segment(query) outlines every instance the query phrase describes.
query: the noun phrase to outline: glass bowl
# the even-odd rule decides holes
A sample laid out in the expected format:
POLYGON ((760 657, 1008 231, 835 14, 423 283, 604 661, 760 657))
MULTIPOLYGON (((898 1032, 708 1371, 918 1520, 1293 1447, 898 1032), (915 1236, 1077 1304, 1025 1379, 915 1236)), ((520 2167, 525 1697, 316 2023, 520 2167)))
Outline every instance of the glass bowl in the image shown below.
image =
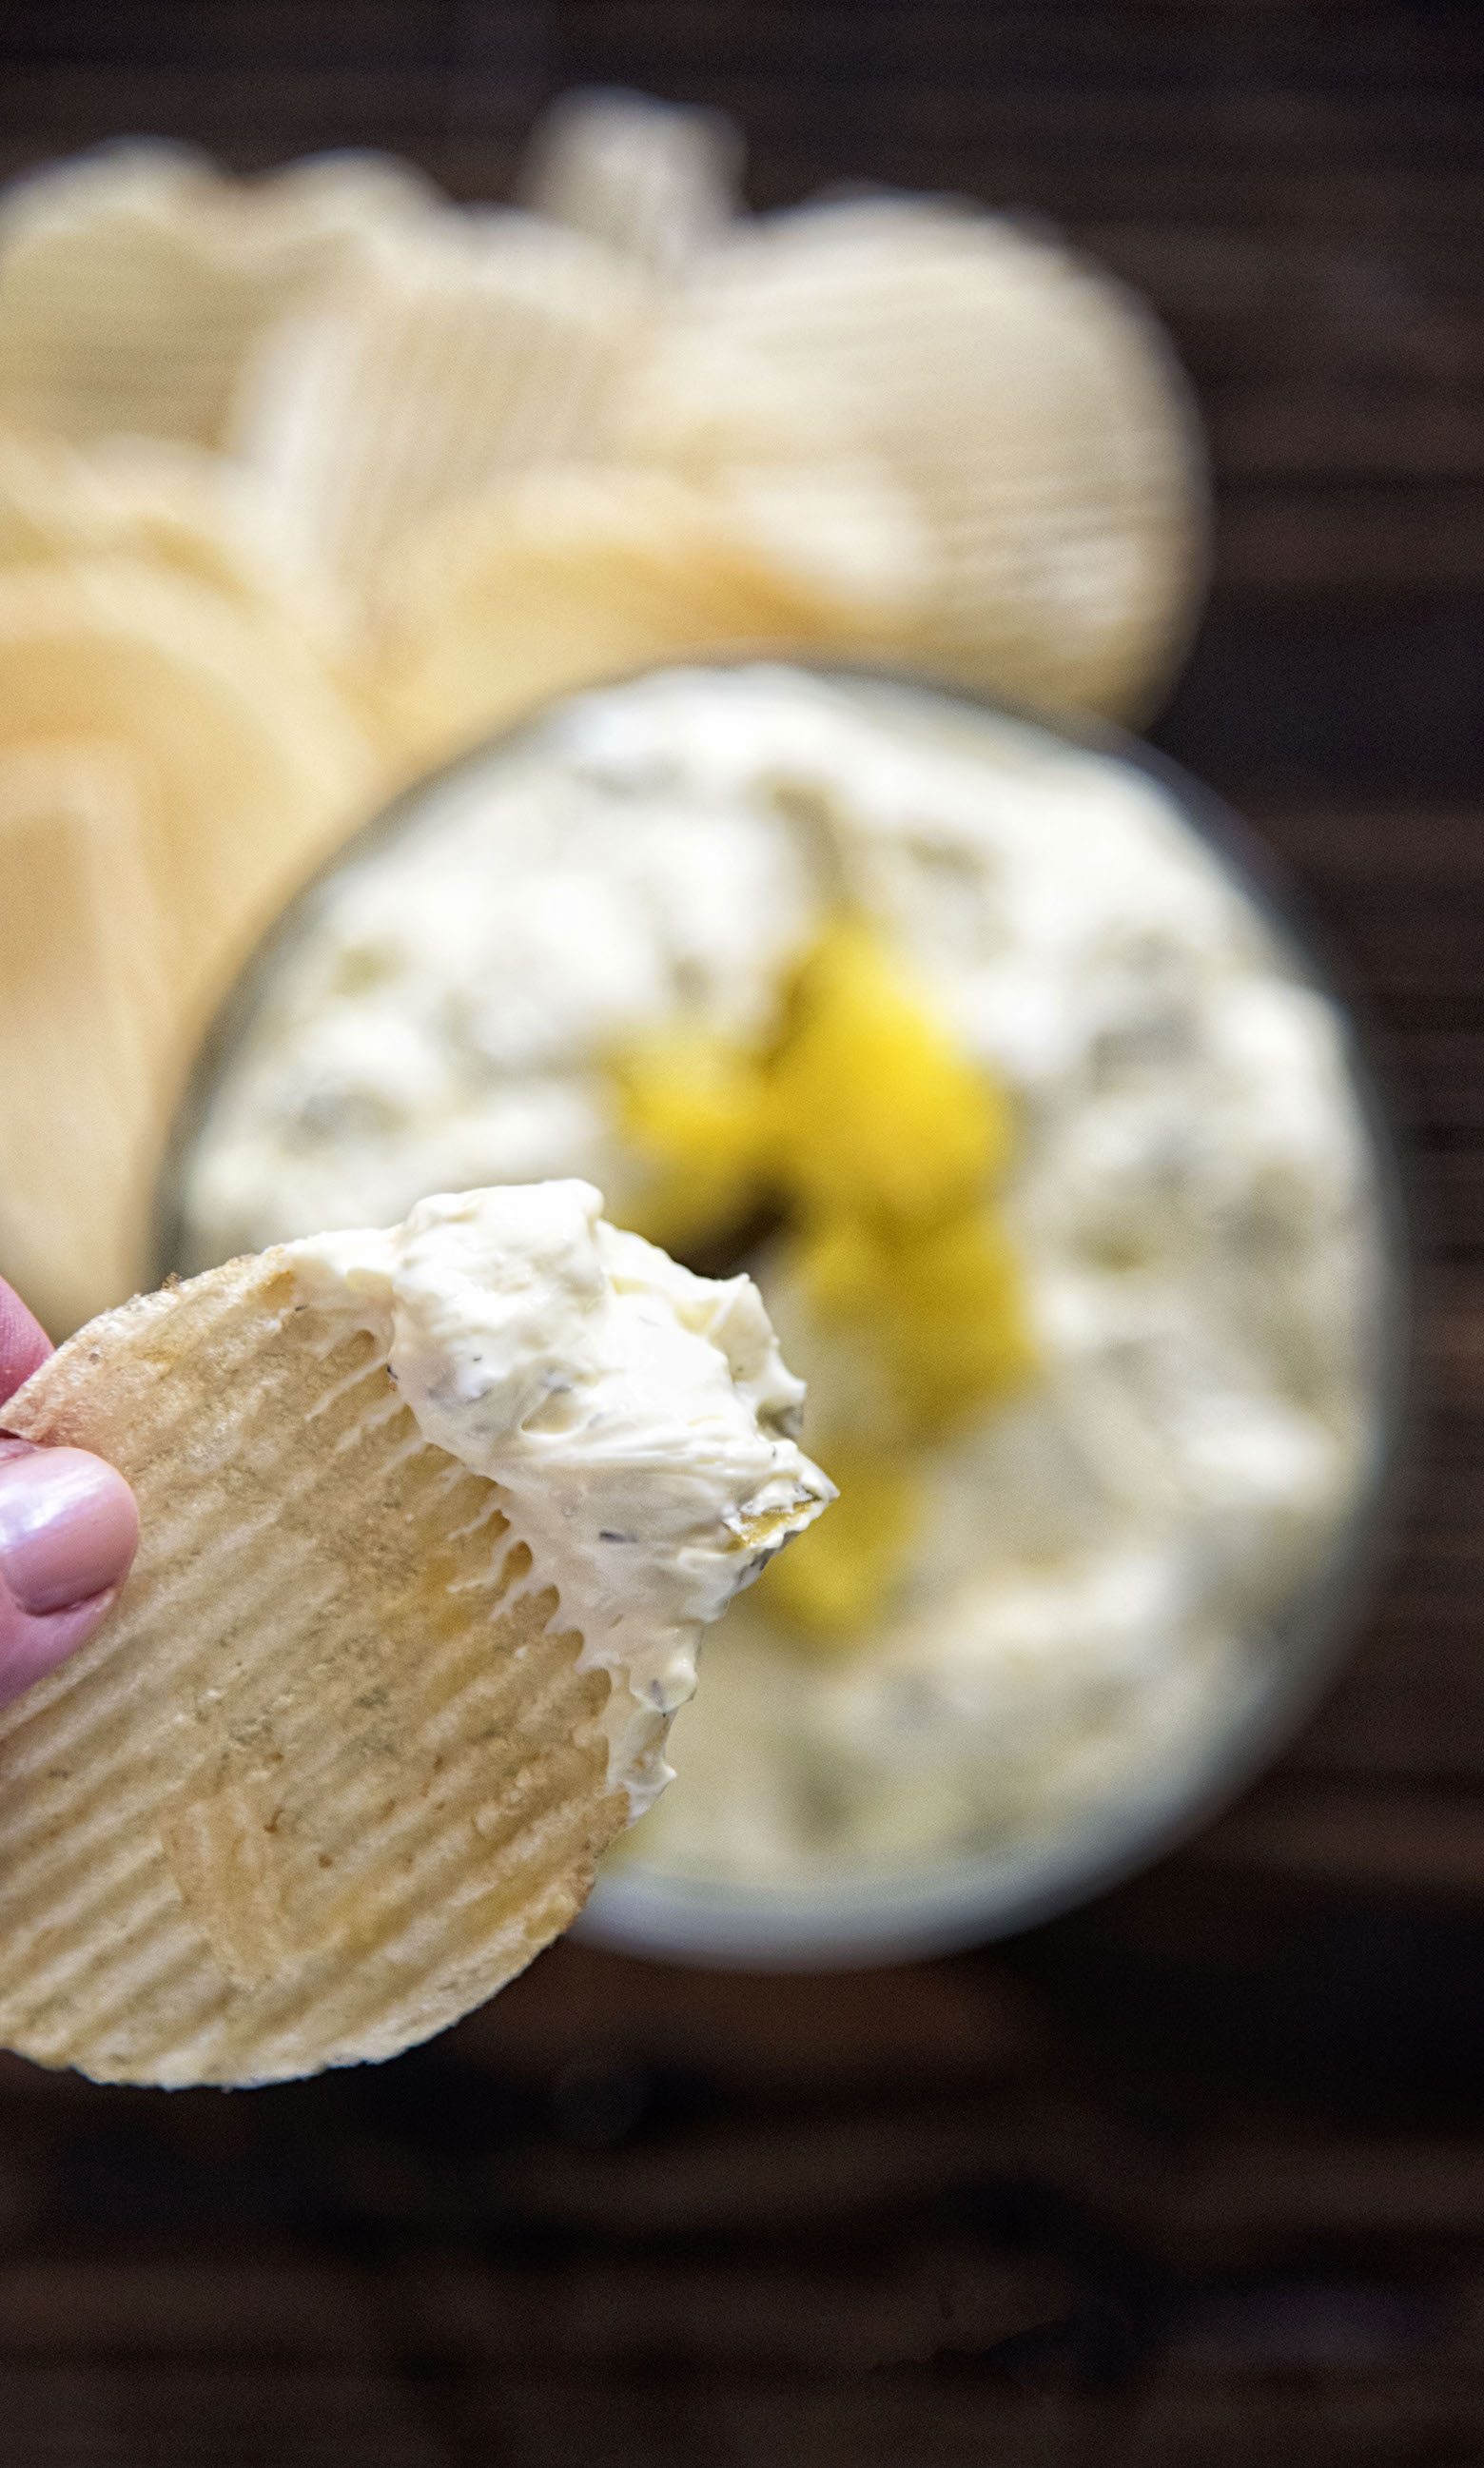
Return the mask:
MULTIPOLYGON (((1409 1251, 1402 1180, 1384 1107, 1356 1022, 1296 919, 1296 902, 1270 852, 1217 797, 1150 748, 1105 725, 1077 726, 905 673, 799 659, 788 662, 877 703, 883 697, 927 698, 949 723, 985 713, 1034 726, 1065 744, 1132 766, 1153 780, 1259 917, 1290 973, 1331 1003, 1344 1027, 1347 1078, 1370 1158, 1381 1311, 1369 1404, 1375 1439, 1366 1472, 1320 1567, 1287 1598, 1246 1650, 1242 1679, 1205 1738, 1153 1783, 1014 1841, 907 1859, 829 1862, 806 1882, 746 1883, 687 1877, 645 1858, 643 1829, 605 1867, 576 1931, 589 1941, 666 1959, 764 1969, 861 1965, 921 1956, 1019 1931, 1097 1893, 1141 1866, 1218 1812, 1279 1752, 1321 1695, 1346 1654, 1391 1522, 1409 1422, 1412 1359, 1409 1251)), ((239 982, 204 1047, 177 1125, 158 1199, 161 1270, 207 1265, 186 1252, 182 1196, 193 1149, 251 1025, 341 871, 417 827, 434 791, 503 761, 537 735, 550 705, 400 793, 292 903, 239 982)), ((732 666, 707 657, 685 668, 732 666)))

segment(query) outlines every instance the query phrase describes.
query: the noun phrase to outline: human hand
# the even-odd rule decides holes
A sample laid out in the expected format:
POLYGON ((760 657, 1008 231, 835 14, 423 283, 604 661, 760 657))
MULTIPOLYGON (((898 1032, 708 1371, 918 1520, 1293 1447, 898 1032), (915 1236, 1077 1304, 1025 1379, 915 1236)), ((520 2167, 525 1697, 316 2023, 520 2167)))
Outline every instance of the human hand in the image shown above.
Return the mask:
POLYGON ((41 1448, 4 1435, 4 1403, 53 1350, 42 1330, 11 1289, 0 1280, 0 1704, 6 1703, 79 1647, 111 1605, 132 1561, 139 1534, 135 1497, 122 1475, 96 1455, 72 1448, 41 1448))

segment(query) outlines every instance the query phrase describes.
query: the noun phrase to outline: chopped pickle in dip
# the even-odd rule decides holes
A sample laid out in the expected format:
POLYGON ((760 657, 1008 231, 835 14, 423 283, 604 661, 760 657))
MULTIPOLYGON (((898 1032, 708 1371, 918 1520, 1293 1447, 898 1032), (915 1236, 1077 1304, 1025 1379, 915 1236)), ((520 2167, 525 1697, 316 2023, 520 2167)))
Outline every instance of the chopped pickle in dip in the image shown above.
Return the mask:
POLYGON ((902 1419, 914 1437, 941 1437, 976 1410, 1018 1388, 1035 1369, 1036 1352, 1027 1322, 1023 1282, 1012 1245, 987 1204, 964 1209, 931 1226, 900 1229, 843 1215, 815 1222, 801 1240, 803 1282, 822 1323, 853 1331, 879 1354, 902 1419))
POLYGON ((1012 1144, 1009 1108, 994 1084, 965 1056, 934 1013, 928 993, 879 928, 856 917, 833 920, 779 993, 778 1020, 768 1040, 749 1051, 685 1026, 634 1044, 614 1059, 625 1130, 657 1170, 653 1194, 645 1212, 655 1239, 671 1246, 743 1215, 762 1191, 784 1197, 824 1227, 843 1218, 867 1219, 892 1229, 934 1224, 975 1206, 990 1177, 1002 1172, 1012 1144))
POLYGON ((769 1167, 766 1075, 759 1058, 697 1030, 679 1029, 647 1040, 616 1060, 612 1067, 621 1097, 623 1126, 637 1152, 654 1166, 653 1185, 646 1200, 628 1212, 636 1229, 667 1249, 681 1251, 742 1223, 755 1205, 769 1167))
POLYGON ((976 1069, 937 1017, 928 992, 879 926, 850 917, 833 923, 808 956, 790 991, 785 1037, 767 1073, 774 1164, 810 1216, 827 1224, 841 1217, 872 1219, 893 1228, 927 1225, 976 1206, 990 1177, 1002 1170, 1011 1141, 1008 1109, 990 1077, 976 1069))
POLYGON ((796 1628, 839 1638, 871 1621, 902 1573, 912 1541, 910 1451, 1021 1384, 1036 1361, 1015 1251, 993 1214, 991 1193, 1011 1154, 1010 1109, 992 1078, 972 1065, 935 1014, 928 992, 878 926, 848 914, 833 921, 781 990, 776 1033, 751 1054, 683 1031, 627 1053, 615 1063, 626 1131, 657 1171, 646 1229, 670 1247, 742 1223, 764 1200, 782 1214, 781 1254, 786 1269, 791 1253, 821 1322, 842 1328, 875 1357, 892 1392, 901 1439, 896 1453, 821 1442, 836 1460, 853 1459, 839 1538, 813 1549, 797 1571, 770 1576, 762 1601, 796 1628))

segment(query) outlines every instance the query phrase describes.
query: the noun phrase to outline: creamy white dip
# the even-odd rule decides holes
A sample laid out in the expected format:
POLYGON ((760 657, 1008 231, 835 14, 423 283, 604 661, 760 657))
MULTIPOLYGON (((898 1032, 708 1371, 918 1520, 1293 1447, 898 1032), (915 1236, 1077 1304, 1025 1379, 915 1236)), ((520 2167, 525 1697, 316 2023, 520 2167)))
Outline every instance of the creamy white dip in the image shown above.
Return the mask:
MULTIPOLYGON (((592 1177, 620 1222, 645 1185, 604 1060, 626 1040, 681 1022, 741 1040, 765 1034, 783 976, 842 898, 890 932, 918 966, 962 1047, 1012 1100, 1017 1148, 998 1206, 1019 1255, 1041 1373, 1022 1396, 918 1462, 925 1513, 891 1611, 841 1656, 810 1655, 746 1600, 733 1607, 708 1647, 705 1686, 674 1733, 679 1781, 634 1841, 632 1857, 679 1873, 788 1883, 832 1864, 1033 1838, 1146 1789, 1218 1732, 1273 1651, 1286 1602, 1329 1551, 1370 1474, 1377 1439, 1373 1341, 1382 1268, 1369 1142, 1354 1091, 1340 1015, 1303 980, 1263 917, 1156 782, 1130 764, 928 695, 765 667, 667 673, 569 700, 510 748, 431 786, 410 829, 362 853, 314 895, 222 1077, 184 1178, 194 1265, 322 1225, 398 1216, 429 1189, 560 1175, 592 1177)), ((765 1251, 753 1265, 788 1358, 810 1382, 810 1428, 889 1432, 891 1407, 869 1354, 821 1331, 779 1261, 765 1251)))
POLYGON ((400 1226, 317 1235, 287 1245, 287 1258, 308 1306, 343 1314, 373 1332, 422 1436, 497 1485, 514 1538, 530 1548, 537 1583, 559 1586, 561 1623, 582 1633, 582 1668, 603 1668, 611 1680, 604 1716, 611 1785, 627 1787, 637 1817, 671 1778, 660 1749, 673 1714, 694 1693, 698 1633, 835 1494, 795 1445, 804 1385, 786 1371, 757 1290, 745 1275, 720 1283, 695 1276, 650 1244, 601 1221, 601 1194, 579 1179, 429 1197, 400 1226))

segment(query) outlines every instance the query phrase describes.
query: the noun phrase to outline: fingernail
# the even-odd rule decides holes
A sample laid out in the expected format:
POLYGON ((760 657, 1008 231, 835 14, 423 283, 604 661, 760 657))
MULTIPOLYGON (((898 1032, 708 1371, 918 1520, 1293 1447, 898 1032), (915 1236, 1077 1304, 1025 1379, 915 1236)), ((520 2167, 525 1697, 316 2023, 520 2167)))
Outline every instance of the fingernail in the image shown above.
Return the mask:
POLYGON ((20 1608, 32 1615, 54 1611, 80 1603, 118 1581, 127 1568, 138 1539, 137 1511, 131 1491, 116 1470, 89 1452, 70 1448, 41 1448, 0 1457, 0 1577, 20 1608))

